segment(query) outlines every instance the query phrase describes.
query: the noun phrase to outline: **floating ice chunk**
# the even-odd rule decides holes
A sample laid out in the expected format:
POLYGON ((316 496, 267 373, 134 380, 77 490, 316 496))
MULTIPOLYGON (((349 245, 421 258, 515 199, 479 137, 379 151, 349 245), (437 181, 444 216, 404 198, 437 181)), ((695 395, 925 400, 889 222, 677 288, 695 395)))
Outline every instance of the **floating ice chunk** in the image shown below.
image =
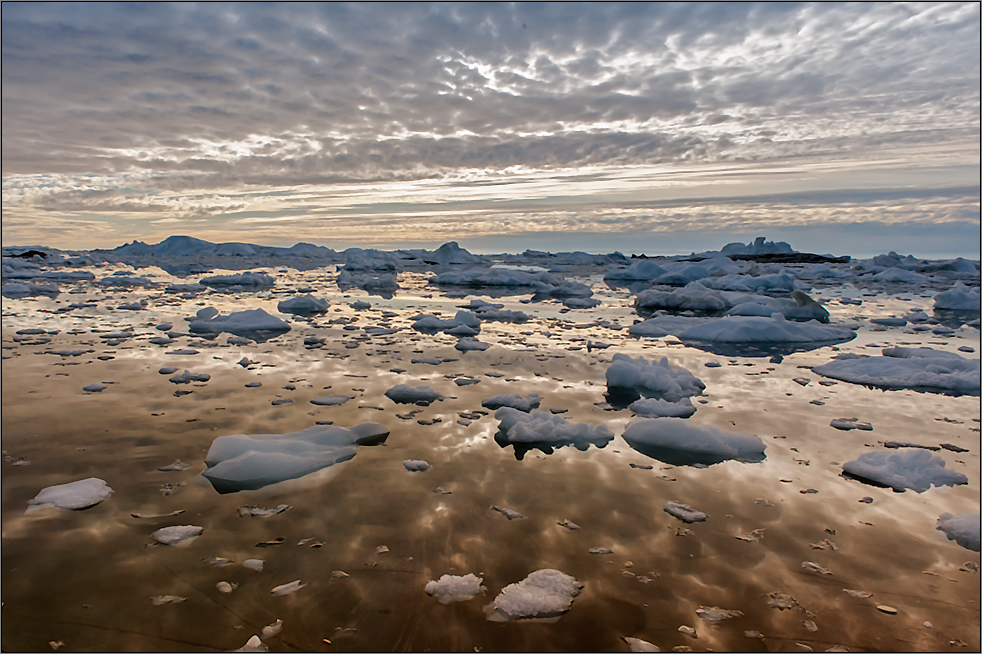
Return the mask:
POLYGON ((366 310, 371 308, 371 304, 369 302, 360 301, 356 301, 349 304, 353 309, 357 311, 366 310))
POLYGON ((192 467, 191 464, 183 463, 180 459, 176 459, 173 463, 160 467, 156 470, 166 472, 180 472, 188 469, 192 467))
POLYGON ((527 413, 511 407, 501 407, 495 413, 495 418, 500 421, 498 434, 495 439, 503 446, 509 444, 547 444, 554 447, 559 447, 570 444, 582 451, 586 451, 591 444, 600 447, 605 447, 614 436, 605 425, 594 425, 587 423, 572 423, 561 416, 541 411, 527 413))
POLYGON ((28 501, 29 506, 37 506, 49 504, 61 509, 72 510, 86 509, 103 501, 113 492, 103 479, 89 478, 83 480, 45 488, 34 498, 28 501))
POLYGON ((220 581, 216 583, 216 587, 218 591, 224 594, 230 594, 236 587, 237 589, 238 584, 232 583, 225 581, 220 581))
POLYGON ((871 323, 884 326, 893 326, 900 327, 905 326, 907 322, 906 318, 874 318, 870 320, 871 323))
POLYGON ((939 310, 962 311, 969 311, 980 312, 980 289, 967 287, 960 281, 956 281, 954 287, 947 291, 937 294, 934 299, 935 300, 934 309, 939 310))
POLYGON ((706 385, 685 368, 671 366, 666 356, 657 362, 650 363, 640 355, 636 360, 625 354, 618 353, 613 356, 612 361, 606 372, 607 387, 610 393, 635 399, 641 396, 664 399, 670 402, 677 402, 686 397, 701 394, 706 385))
POLYGON ((206 382, 210 379, 210 375, 206 373, 193 373, 187 370, 182 373, 174 376, 169 379, 170 382, 177 384, 184 384, 192 382, 206 382))
POLYGON ((705 312, 718 312, 730 308, 731 304, 718 291, 710 289, 697 281, 692 281, 682 288, 671 291, 664 291, 656 289, 651 289, 640 292, 636 298, 635 303, 636 309, 643 310, 667 309, 672 310, 689 310, 705 312))
POLYGON ((864 591, 858 590, 847 589, 843 589, 843 591, 853 597, 863 599, 871 597, 872 593, 864 591))
POLYGON ((491 509, 500 513, 505 516, 510 520, 514 520, 525 519, 525 516, 516 511, 511 509, 494 506, 492 506, 491 509))
POLYGON ((472 254, 465 249, 459 247, 456 242, 449 242, 442 245, 432 253, 424 252, 421 257, 424 262, 438 264, 480 264, 482 261, 481 257, 472 254))
POLYGON ((353 458, 359 445, 373 445, 384 441, 388 435, 388 429, 378 423, 369 422, 350 428, 317 426, 302 431, 284 434, 235 435, 218 437, 213 442, 205 460, 207 469, 202 473, 219 493, 253 490, 286 480, 299 478, 316 471, 353 458))
POLYGON ((708 518, 707 514, 696 510, 689 506, 673 501, 665 503, 664 511, 686 523, 703 522, 708 518))
POLYGON ((444 399, 442 395, 430 387, 423 385, 424 386, 411 387, 405 384, 399 384, 385 391, 385 394, 388 398, 397 403, 413 403, 426 405, 435 401, 444 399))
POLYGON ((716 343, 764 343, 768 344, 789 343, 833 342, 846 341, 856 338, 853 330, 848 328, 822 324, 817 321, 799 322, 785 320, 783 314, 775 313, 770 317, 750 316, 728 316, 688 328, 677 335, 681 340, 716 343))
POLYGON ((486 350, 490 347, 489 343, 482 342, 472 337, 466 337, 466 336, 459 339, 454 348, 459 351, 482 351, 486 350))
POLYGON ((706 318, 666 315, 658 315, 643 321, 633 324, 627 329, 632 336, 649 337, 661 337, 680 333, 693 326, 707 322, 706 318))
POLYGON ((504 407, 511 407, 520 411, 528 412, 536 408, 540 405, 540 396, 536 393, 530 393, 526 398, 522 398, 519 394, 502 394, 487 398, 482 401, 482 406, 491 410, 495 410, 504 407))
POLYGON ((665 274, 667 270, 653 261, 643 259, 634 261, 628 268, 608 272, 604 277, 604 281, 651 281, 665 274))
POLYGON ((636 652, 640 653, 649 652, 661 652, 660 648, 649 642, 638 638, 628 637, 621 637, 628 645, 631 652, 636 652))
POLYGON ((861 422, 856 418, 837 418, 830 421, 830 426, 840 430, 847 431, 854 429, 857 429, 867 431, 872 431, 873 428, 869 422, 861 422))
POLYGON ((403 464, 407 471, 414 472, 425 471, 431 468, 429 463, 424 460, 404 460, 403 464))
POLYGON ((310 401, 313 404, 321 406, 331 406, 340 405, 354 398, 354 396, 325 396, 316 398, 310 401))
POLYGON ((484 607, 490 621, 510 621, 534 618, 557 618, 569 610, 573 600, 581 591, 583 584, 571 576, 555 569, 542 569, 534 572, 520 582, 507 585, 489 606, 484 607))
POLYGON ((911 271, 900 268, 892 267, 872 275, 870 279, 878 282, 891 283, 917 283, 930 281, 930 277, 911 271))
POLYGON ((926 491, 932 486, 954 486, 968 483, 968 477, 954 470, 946 469, 944 460, 925 449, 910 449, 903 451, 873 451, 864 453, 856 460, 845 463, 842 467, 845 473, 860 480, 891 488, 898 492, 911 489, 919 493, 926 491))
POLYGON ((278 596, 289 594, 296 592, 307 585, 298 580, 275 587, 271 590, 271 595, 278 596))
POLYGON ((160 596, 155 596, 150 599, 154 606, 159 606, 164 604, 175 603, 181 603, 187 600, 187 598, 173 595, 162 595, 160 596))
POLYGON ((485 588, 482 585, 482 579, 473 574, 473 572, 463 576, 458 576, 446 574, 442 575, 438 581, 431 580, 425 585, 425 590, 428 595, 434 596, 443 604, 465 601, 485 592, 485 588))
POLYGON ((883 357, 856 356, 839 358, 822 365, 813 368, 813 372, 823 376, 848 382, 889 389, 905 388, 937 392, 948 392, 978 395, 980 387, 980 364, 978 359, 965 359, 956 353, 924 348, 913 349, 896 347, 882 350, 883 357))
POLYGON ((279 633, 282 629, 283 622, 281 619, 277 619, 275 622, 263 628, 261 634, 262 638, 269 638, 279 633))
POLYGON ((253 309, 222 315, 216 315, 209 319, 197 319, 190 321, 189 330, 195 333, 218 333, 222 332, 251 335, 260 332, 269 332, 274 333, 291 331, 290 325, 284 321, 267 313, 262 309, 253 309))
POLYGON ((244 273, 224 276, 213 276, 200 279, 199 283, 206 286, 221 287, 228 287, 237 286, 257 288, 267 288, 275 285, 275 279, 269 275, 264 273, 248 272, 244 273))
POLYGON ((829 570, 816 563, 808 561, 804 561, 806 562, 802 562, 801 567, 806 570, 828 576, 831 576, 833 573, 829 570))
POLYGON ((565 519, 561 522, 557 523, 558 525, 563 527, 571 531, 578 530, 581 528, 579 526, 568 519, 565 519))
POLYGON ((713 464, 732 459, 747 462, 758 462, 765 458, 765 445, 757 436, 723 430, 709 425, 702 426, 691 424, 680 418, 641 419, 630 423, 624 431, 623 438, 634 449, 648 456, 673 465, 713 464))
POLYGON ((27 284, 14 282, 3 284, 1 293, 4 297, 13 298, 21 298, 41 295, 46 296, 54 297, 60 294, 60 288, 55 284, 46 285, 40 284, 27 284))
POLYGON ((663 417, 668 417, 689 418, 695 413, 696 408, 687 397, 675 402, 670 402, 666 400, 655 398, 643 399, 637 400, 629 405, 629 409, 640 416, 648 418, 663 417))
POLYGON ((302 296, 294 297, 278 303, 277 310, 283 313, 290 313, 302 315, 306 315, 316 313, 323 313, 327 311, 330 305, 326 300, 308 294, 302 296))
POLYGON ((261 572, 264 567, 264 561, 260 559, 248 559, 242 562, 242 566, 248 569, 253 570, 257 572, 261 572))
POLYGON ((162 528, 152 533, 151 538, 155 541, 164 545, 177 545, 188 542, 191 539, 198 536, 203 533, 203 527, 191 525, 181 525, 162 528))
POLYGON ((254 653, 269 652, 268 648, 262 642, 258 635, 253 635, 242 647, 236 650, 232 650, 232 652, 254 653))
POLYGON ((103 391, 108 387, 104 384, 100 383, 93 383, 83 387, 82 390, 86 392, 97 393, 103 391))
POLYGON ((710 624, 716 624, 735 617, 740 617, 744 615, 742 611, 736 610, 728 610, 717 607, 710 607, 700 606, 696 611, 697 615, 704 621, 710 624))
POLYGON ((240 517, 269 517, 283 512, 290 509, 292 507, 287 504, 281 504, 273 508, 267 509, 259 507, 245 506, 238 508, 237 512, 240 517))
POLYGON ((953 540, 963 547, 976 552, 980 551, 980 513, 962 513, 955 515, 945 512, 938 518, 937 529, 943 531, 949 540, 953 540))

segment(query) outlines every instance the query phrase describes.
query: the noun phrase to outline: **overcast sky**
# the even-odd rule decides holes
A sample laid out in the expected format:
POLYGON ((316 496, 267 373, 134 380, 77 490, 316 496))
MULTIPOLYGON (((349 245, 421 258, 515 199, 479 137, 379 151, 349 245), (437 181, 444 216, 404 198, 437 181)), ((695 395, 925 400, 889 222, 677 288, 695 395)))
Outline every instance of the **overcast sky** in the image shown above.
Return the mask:
POLYGON ((432 247, 453 239, 475 251, 568 250, 675 251, 713 248, 760 234, 788 240, 799 250, 861 254, 922 247, 921 256, 950 251, 979 257, 980 16, 978 3, 933 4, 443 4, 58 4, 5 2, 2 7, 2 101, 3 243, 90 249, 184 233, 210 240, 289 245, 301 240, 329 246, 432 247))

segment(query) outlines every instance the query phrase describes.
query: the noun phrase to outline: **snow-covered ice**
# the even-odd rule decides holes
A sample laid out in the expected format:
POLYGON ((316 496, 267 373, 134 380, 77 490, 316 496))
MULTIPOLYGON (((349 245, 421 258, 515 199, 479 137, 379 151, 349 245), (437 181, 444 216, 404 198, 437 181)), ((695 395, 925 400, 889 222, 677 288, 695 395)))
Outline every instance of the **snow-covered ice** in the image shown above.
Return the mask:
POLYGON ((607 387, 611 395, 623 397, 625 403, 643 397, 664 399, 669 402, 677 402, 687 397, 701 394, 706 385, 685 368, 671 366, 666 356, 659 361, 650 363, 642 356, 633 359, 626 354, 618 353, 613 356, 612 361, 606 372, 607 387))
POLYGON ((939 517, 937 523, 937 529, 943 531, 947 537, 965 548, 976 552, 980 551, 980 513, 962 513, 955 515, 946 512, 939 517))
POLYGON ((587 423, 572 423, 561 416, 542 411, 527 413, 505 405, 495 411, 495 418, 500 421, 498 433, 495 439, 503 446, 508 444, 529 445, 547 445, 551 447, 559 447, 571 444, 578 449, 584 451, 592 444, 598 447, 604 447, 614 436, 605 425, 594 425, 587 423))
POLYGON ((978 287, 972 288, 965 285, 959 279, 951 289, 937 294, 934 299, 934 309, 954 311, 962 311, 966 312, 971 311, 978 313, 982 304, 980 301, 980 290, 978 287))
POLYGON ((895 347, 882 349, 882 357, 850 354, 840 355, 828 363, 812 368, 813 372, 823 376, 848 382, 889 389, 908 389, 978 395, 980 390, 980 359, 966 359, 955 353, 927 348, 911 348, 895 347))

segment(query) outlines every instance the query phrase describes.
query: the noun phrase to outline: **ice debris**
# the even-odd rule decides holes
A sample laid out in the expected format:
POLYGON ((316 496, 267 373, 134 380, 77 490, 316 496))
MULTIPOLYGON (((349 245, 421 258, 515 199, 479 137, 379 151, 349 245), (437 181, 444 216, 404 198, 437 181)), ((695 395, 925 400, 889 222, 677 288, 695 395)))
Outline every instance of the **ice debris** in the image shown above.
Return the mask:
POLYGON ((857 479, 878 485, 892 488, 899 493, 909 488, 921 494, 932 486, 954 486, 968 483, 968 479, 964 474, 945 468, 945 460, 924 449, 910 449, 905 451, 886 451, 880 450, 862 453, 856 460, 846 462, 842 467, 844 472, 857 479))
POLYGON ((280 596, 296 592, 307 585, 298 580, 292 582, 274 587, 271 591, 271 595, 276 596, 280 596))
POLYGON ((661 652, 661 649, 655 645, 647 641, 638 638, 628 637, 621 637, 629 647, 631 652, 643 653, 648 652, 661 652))
POLYGON ((403 464, 406 469, 411 472, 418 472, 427 470, 431 467, 429 463, 424 460, 404 460, 403 464))
POLYGON ((83 387, 82 390, 86 392, 97 393, 103 391, 108 387, 104 384, 100 383, 93 383, 83 387))
POLYGON ((606 372, 606 377, 608 390, 611 394, 628 396, 632 401, 640 397, 657 398, 672 402, 677 402, 687 397, 700 394, 705 388, 705 384, 684 368, 671 366, 666 356, 657 362, 650 363, 640 356, 636 359, 624 354, 618 353, 613 356, 612 361, 606 372))
POLYGON ((716 624, 731 618, 744 616, 743 612, 738 610, 728 610, 717 607, 710 607, 700 606, 696 611, 697 615, 705 622, 711 624, 716 624))
POLYGON ((158 543, 165 545, 177 545, 188 542, 189 540, 202 534, 204 529, 203 527, 191 525, 181 525, 162 528, 157 530, 151 534, 151 538, 158 543))
POLYGON ((703 522, 708 518, 707 514, 698 511, 687 505, 672 501, 668 501, 664 507, 664 511, 686 523, 703 522))

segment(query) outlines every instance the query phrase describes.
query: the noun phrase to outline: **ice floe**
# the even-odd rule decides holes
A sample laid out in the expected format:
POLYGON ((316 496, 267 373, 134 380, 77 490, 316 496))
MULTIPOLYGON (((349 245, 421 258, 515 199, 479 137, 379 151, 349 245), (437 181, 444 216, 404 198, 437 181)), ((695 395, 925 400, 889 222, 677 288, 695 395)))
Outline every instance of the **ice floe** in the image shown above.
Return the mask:
POLYGON ((844 463, 842 467, 845 473, 859 480, 890 488, 899 492, 910 489, 921 494, 932 486, 951 486, 969 483, 967 478, 964 474, 945 468, 945 462, 941 457, 932 455, 930 451, 922 449, 909 449, 902 451, 888 451, 878 450, 863 453, 855 460, 844 463))
POLYGON ((664 507, 663 510, 673 516, 686 523, 703 522, 707 520, 707 514, 696 510, 687 505, 672 501, 668 501, 664 507))
POLYGON ((502 407, 510 407, 526 413, 534 409, 539 407, 541 399, 538 393, 531 393, 524 398, 517 394, 502 394, 487 398, 482 401, 482 406, 491 410, 496 410, 502 407))
POLYGON ((223 332, 240 335, 246 335, 253 338, 264 333, 275 334, 287 332, 291 329, 290 325, 281 319, 269 314, 260 308, 221 315, 215 315, 209 318, 199 317, 189 323, 189 331, 196 333, 213 333, 217 334, 223 332))
POLYGON ((218 437, 213 442, 205 459, 207 469, 202 473, 219 493, 224 493, 257 489, 283 481, 298 478, 354 457, 358 446, 382 443, 388 435, 388 429, 378 423, 369 422, 347 429, 335 426, 317 426, 293 433, 248 435, 242 434, 218 437))
POLYGON ((410 403, 424 406, 436 401, 445 399, 441 394, 430 387, 424 385, 413 387, 403 384, 399 384, 389 389, 385 392, 386 397, 397 403, 410 403))
POLYGON ((949 540, 953 540, 962 547, 976 552, 980 551, 980 513, 962 513, 955 515, 945 512, 938 519, 936 528, 945 534, 949 540))
POLYGON ((765 458, 765 445, 757 436, 723 430, 709 425, 694 425, 681 418, 658 418, 637 420, 629 424, 623 434, 624 440, 634 449, 648 456, 672 465, 710 465, 729 460, 748 462, 759 462, 765 458))
POLYGON ((291 298, 278 303, 277 310, 283 313, 290 313, 302 315, 307 315, 317 313, 323 313, 327 311, 330 305, 326 300, 309 295, 300 296, 291 298))
POLYGON ((557 618, 570 609, 573 600, 583 588, 583 584, 571 576, 554 569, 542 569, 531 573, 523 581, 507 585, 485 610, 489 620, 502 622, 526 619, 542 619, 557 618))
POLYGON ((28 501, 29 508, 44 505, 51 505, 60 509, 73 510, 81 510, 97 505, 111 495, 113 491, 104 480, 96 478, 90 478, 69 483, 52 486, 45 488, 34 498, 28 501))
POLYGON ((937 294, 934 299, 934 308, 938 310, 961 311, 972 311, 978 313, 980 310, 980 288, 972 288, 965 285, 960 281, 956 281, 954 287, 946 291, 937 294))
POLYGON ((649 363, 642 355, 634 359, 627 355, 618 353, 613 356, 612 361, 606 372, 608 399, 612 404, 629 404, 642 397, 662 399, 674 403, 691 396, 701 394, 706 385, 685 368, 672 366, 665 356, 659 361, 649 363))
POLYGON ((404 460, 403 465, 407 471, 414 472, 419 472, 429 470, 431 466, 426 460, 404 460))
POLYGON ((446 574, 442 575, 439 580, 429 580, 425 587, 425 592, 429 595, 436 597, 443 604, 466 601, 486 591, 482 584, 482 579, 472 573, 468 574, 461 576, 446 574))
POLYGON ((572 445, 582 451, 586 451, 591 444, 603 448, 615 437, 605 425, 594 425, 587 423, 572 423, 561 416, 542 411, 527 413, 505 405, 495 411, 495 417, 500 423, 495 439, 501 446, 514 445, 516 457, 521 459, 527 450, 536 448, 550 454, 554 448, 572 445))
POLYGON ((955 353, 927 348, 911 348, 895 347, 882 349, 882 357, 850 354, 839 355, 830 362, 813 368, 813 373, 847 382, 888 389, 905 389, 978 395, 980 391, 980 359, 966 359, 955 353))
POLYGON ((192 539, 202 534, 204 530, 202 526, 186 525, 178 525, 159 529, 151 534, 152 539, 160 544, 174 546, 188 543, 192 539))

